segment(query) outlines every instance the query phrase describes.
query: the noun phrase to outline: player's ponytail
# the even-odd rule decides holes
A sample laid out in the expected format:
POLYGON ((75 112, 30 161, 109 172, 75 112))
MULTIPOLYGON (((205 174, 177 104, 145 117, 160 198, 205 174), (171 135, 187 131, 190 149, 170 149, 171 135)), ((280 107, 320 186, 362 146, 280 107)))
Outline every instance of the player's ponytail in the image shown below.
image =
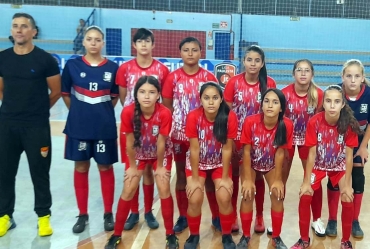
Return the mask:
POLYGON ((262 108, 263 103, 262 103, 267 93, 272 92, 274 92, 278 97, 280 103, 281 109, 281 110, 278 116, 278 124, 273 144, 278 147, 283 145, 287 143, 287 137, 286 139, 287 131, 286 126, 284 120, 284 115, 286 108, 286 100, 285 96, 281 90, 274 88, 270 88, 262 95, 261 106, 262 108))
POLYGON ((363 133, 360 128, 357 120, 354 116, 354 112, 353 111, 349 106, 345 98, 344 93, 341 87, 337 85, 329 85, 324 92, 324 97, 328 90, 336 90, 341 93, 342 97, 342 101, 344 102, 344 107, 341 109, 339 118, 337 124, 337 129, 339 134, 345 134, 348 129, 349 126, 351 126, 352 130, 359 135, 363 133))
POLYGON ((135 86, 134 91, 135 106, 134 117, 134 137, 135 139, 134 144, 134 148, 139 148, 141 147, 141 143, 140 139, 141 135, 141 117, 142 113, 140 104, 137 97, 138 92, 141 86, 147 83, 152 85, 158 90, 159 94, 161 90, 159 82, 155 77, 151 76, 143 76, 138 79, 138 80, 135 86))
MULTIPOLYGON (((228 126, 228 120, 230 109, 228 105, 226 104, 224 100, 221 101, 214 123, 213 128, 213 133, 217 141, 223 144, 226 144, 227 140, 228 126)), ((204 84, 203 84, 200 91, 200 95, 201 97, 204 91, 204 90, 208 88, 208 87, 212 87, 216 88, 219 93, 220 96, 223 100, 223 94, 221 86, 219 84, 212 82, 208 82, 204 84)))
POLYGON ((267 89, 267 70, 265 60, 265 54, 261 47, 260 47, 256 45, 252 45, 247 48, 245 54, 244 59, 244 61, 247 54, 252 51, 258 53, 261 57, 261 58, 263 65, 259 72, 259 88, 262 96, 264 94, 267 89))

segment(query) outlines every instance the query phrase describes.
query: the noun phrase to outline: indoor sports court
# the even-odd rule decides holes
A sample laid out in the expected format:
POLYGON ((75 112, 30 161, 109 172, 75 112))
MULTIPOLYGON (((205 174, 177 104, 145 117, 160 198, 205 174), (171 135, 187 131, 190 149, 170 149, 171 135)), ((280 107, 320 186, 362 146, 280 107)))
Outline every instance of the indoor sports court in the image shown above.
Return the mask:
MULTIPOLYGON (((138 28, 144 27, 152 30, 156 40, 153 55, 172 71, 182 66, 182 61, 179 57, 178 44, 185 36, 194 36, 202 43, 200 66, 213 72, 223 87, 227 84, 227 80, 245 69, 242 63, 246 48, 254 43, 265 50, 267 73, 277 82, 277 88, 281 89, 293 81, 292 70, 295 60, 306 58, 314 63, 314 81, 323 91, 328 85, 340 83, 343 63, 350 59, 360 59, 365 67, 365 76, 370 74, 370 47, 366 33, 370 26, 370 3, 366 0, 265 0, 261 1, 237 0, 228 1, 210 0, 168 0, 164 1, 142 0, 24 0, 10 1, 0 0, 0 51, 12 46, 9 30, 14 12, 25 12, 34 16, 38 29, 38 34, 34 44, 52 54, 58 62, 61 73, 67 60, 84 54, 81 38, 83 28, 97 24, 105 33, 104 55, 120 65, 137 55, 130 41, 138 28)), ((85 231, 79 234, 71 233, 78 214, 73 182, 73 162, 64 159, 65 134, 63 132, 69 112, 61 98, 50 111, 50 118, 52 141, 52 161, 50 173, 51 192, 53 201, 51 222, 54 232, 50 237, 39 237, 37 233, 37 217, 33 211, 34 193, 26 156, 22 155, 16 180, 16 202, 14 216, 17 226, 0 239, 0 249, 102 249, 112 233, 103 231, 103 204, 98 171, 93 161, 89 174, 89 222, 85 231)), ((155 187, 153 213, 160 225, 158 229, 152 231, 144 221, 144 202, 142 188, 139 197, 140 220, 133 230, 124 232, 118 249, 150 249, 165 248, 165 234, 159 196, 155 187)), ((299 237, 298 207, 299 199, 298 193, 303 179, 302 165, 296 151, 288 180, 284 208, 284 218, 281 236, 287 246, 292 246, 299 237)), ((215 249, 222 248, 221 240, 222 234, 211 226, 211 214, 205 197, 202 209, 202 219, 200 229, 200 249, 215 249)), ((370 195, 368 191, 370 184, 367 179, 360 216, 361 226, 365 235, 363 239, 350 238, 354 249, 370 249, 370 195)), ((340 204, 338 214, 338 237, 317 237, 310 231, 312 249, 339 248, 341 236, 340 204)), ((115 195, 113 209, 115 215, 123 185, 124 165, 120 162, 114 164, 115 180, 115 195)), ((253 233, 249 249, 272 248, 270 235, 253 233)), ((266 228, 271 225, 269 190, 265 189, 264 220, 266 228)), ((171 180, 171 192, 174 199, 174 222, 179 215, 175 197, 176 167, 172 167, 171 180)), ((321 218, 326 227, 328 219, 328 209, 326 193, 326 179, 323 184, 323 205, 321 218)), ((189 229, 177 235, 181 249, 189 235, 189 229)), ((122 106, 119 102, 115 108, 115 116, 119 129, 122 106)), ((233 239, 237 243, 242 235, 241 228, 238 233, 233 233, 233 239)), ((364 170, 366 179, 370 178, 367 163, 364 170)))

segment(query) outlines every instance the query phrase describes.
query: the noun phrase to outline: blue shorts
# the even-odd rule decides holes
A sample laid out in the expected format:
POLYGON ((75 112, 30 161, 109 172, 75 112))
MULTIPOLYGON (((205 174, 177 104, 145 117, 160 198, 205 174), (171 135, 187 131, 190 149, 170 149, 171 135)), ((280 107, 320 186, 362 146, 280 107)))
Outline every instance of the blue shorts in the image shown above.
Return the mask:
POLYGON ((118 150, 117 139, 103 140, 82 140, 66 137, 65 150, 65 159, 76 161, 87 161, 94 157, 96 163, 104 165, 109 165, 118 162, 118 150))

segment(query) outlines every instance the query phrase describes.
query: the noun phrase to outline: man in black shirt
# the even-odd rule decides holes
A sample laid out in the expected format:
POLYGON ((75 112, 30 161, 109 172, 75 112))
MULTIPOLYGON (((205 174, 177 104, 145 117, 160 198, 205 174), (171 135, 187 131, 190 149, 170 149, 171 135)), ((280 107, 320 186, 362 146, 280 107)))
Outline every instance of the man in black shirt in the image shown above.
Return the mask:
POLYGON ((50 236, 53 232, 50 221, 52 199, 51 199, 49 175, 51 160, 51 140, 49 118, 49 110, 57 101, 61 94, 61 83, 59 67, 55 59, 48 53, 32 44, 32 39, 36 33, 34 18, 26 13, 18 13, 13 16, 11 31, 14 41, 13 47, 0 52, 0 99, 2 103, 0 110, 0 236, 5 235, 9 229, 16 228, 13 216, 15 201, 15 179, 21 154, 25 151, 28 161, 35 192, 35 204, 34 209, 38 217, 38 232, 40 236, 50 236))

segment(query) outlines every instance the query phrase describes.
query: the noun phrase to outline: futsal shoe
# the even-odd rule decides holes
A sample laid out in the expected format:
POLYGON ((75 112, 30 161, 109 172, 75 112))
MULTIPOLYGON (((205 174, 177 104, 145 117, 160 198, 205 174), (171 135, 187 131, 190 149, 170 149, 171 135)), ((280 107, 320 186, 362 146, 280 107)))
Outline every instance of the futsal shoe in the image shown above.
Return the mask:
POLYGON ((239 228, 238 219, 236 216, 234 223, 233 223, 231 232, 234 233, 238 233, 239 232, 239 228))
POLYGON ((239 249, 248 249, 249 244, 250 240, 250 237, 246 237, 243 235, 240 240, 239 243, 238 243, 236 248, 239 249))
POLYGON ((121 242, 121 238, 120 236, 112 235, 108 240, 104 248, 105 249, 116 249, 118 244, 121 242))
POLYGON ((310 245, 310 238, 308 241, 304 241, 300 238, 290 249, 305 249, 309 247, 310 245))
POLYGON ((212 220, 212 225, 215 229, 216 230, 221 232, 221 229, 220 218, 218 217, 214 218, 212 220))
POLYGON ((16 227, 16 224, 13 218, 11 218, 7 215, 3 215, 5 216, 0 217, 0 237, 4 236, 7 232, 7 231, 12 229, 16 227))
POLYGON ((169 249, 177 249, 179 248, 179 244, 178 239, 175 234, 170 234, 172 235, 167 235, 166 238, 166 248, 169 249))
POLYGON ((226 249, 235 249, 236 247, 235 243, 232 238, 231 234, 225 234, 227 235, 222 235, 222 240, 223 248, 226 249))
POLYGON ((284 243, 280 237, 279 235, 278 237, 272 238, 272 246, 273 244, 274 248, 279 249, 288 249, 286 245, 284 243))
POLYGON ((149 212, 144 215, 145 217, 145 221, 146 221, 149 228, 153 229, 157 229, 159 226, 159 224, 153 214, 151 210, 150 212, 149 212))
POLYGON ((185 230, 188 226, 187 219, 185 216, 179 216, 179 217, 173 229, 176 234, 180 233, 185 230))
POLYGON ((363 230, 361 228, 358 220, 354 220, 352 223, 352 236, 359 239, 363 238, 364 234, 363 230))
POLYGON ((137 213, 131 213, 129 216, 129 217, 126 221, 124 226, 124 230, 129 231, 127 230, 132 230, 134 227, 139 221, 139 214, 137 213))
POLYGON ((263 216, 256 216, 255 224, 254 229, 255 232, 258 233, 263 233, 265 232, 265 228, 263 216))
POLYGON ((352 249, 353 248, 351 242, 349 241, 344 241, 346 242, 341 242, 341 249, 352 249))
POLYGON ((50 223, 50 215, 45 215, 47 216, 39 217, 38 220, 38 232, 39 236, 43 237, 45 236, 49 236, 53 234, 53 230, 50 223))
POLYGON ((315 221, 311 223, 311 228, 315 231, 313 232, 317 235, 315 236, 321 237, 325 237, 326 235, 325 231, 324 224, 321 220, 320 218, 315 221))
POLYGON ((200 237, 199 235, 190 235, 188 239, 186 241, 184 245, 184 249, 196 249, 199 243, 200 237))
POLYGON ((271 226, 267 228, 267 235, 270 235, 271 236, 273 232, 273 230, 271 226))
POLYGON ((337 221, 335 220, 329 220, 325 231, 325 234, 330 237, 336 237, 337 235, 337 221))
POLYGON ((113 231, 114 229, 114 223, 113 214, 111 213, 105 213, 104 216, 104 230, 107 231, 113 231))
POLYGON ((85 228, 88 223, 89 217, 86 213, 85 215, 81 215, 77 216, 78 220, 77 221, 73 227, 72 231, 74 232, 72 233, 82 233, 85 229, 85 228))

